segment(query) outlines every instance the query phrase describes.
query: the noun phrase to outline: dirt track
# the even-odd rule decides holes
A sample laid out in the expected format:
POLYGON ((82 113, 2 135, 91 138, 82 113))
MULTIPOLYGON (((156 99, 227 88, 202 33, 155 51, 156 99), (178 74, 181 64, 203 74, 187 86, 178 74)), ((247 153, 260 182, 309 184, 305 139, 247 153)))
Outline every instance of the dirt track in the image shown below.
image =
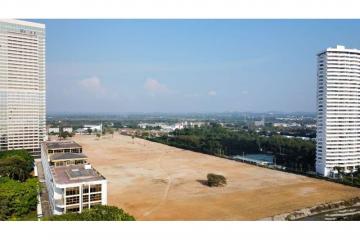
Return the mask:
POLYGON ((108 191, 108 204, 120 207, 132 214, 139 220, 253 220, 275 215, 326 202, 346 199, 360 195, 359 189, 296 175, 267 169, 203 154, 175 148, 139 139, 133 141, 130 137, 114 134, 114 137, 106 136, 99 140, 94 136, 77 136, 73 139, 83 146, 84 152, 89 158, 90 163, 109 180, 108 191), (210 188, 202 184, 209 172, 223 174, 228 180, 227 186, 220 188, 210 188))

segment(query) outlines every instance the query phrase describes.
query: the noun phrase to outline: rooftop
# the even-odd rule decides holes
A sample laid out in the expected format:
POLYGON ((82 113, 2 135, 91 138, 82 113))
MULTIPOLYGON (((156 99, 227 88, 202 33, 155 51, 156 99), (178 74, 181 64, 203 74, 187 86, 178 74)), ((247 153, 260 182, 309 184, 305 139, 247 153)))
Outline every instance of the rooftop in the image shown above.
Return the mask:
POLYGON ((81 148, 81 145, 80 145, 74 141, 47 141, 49 142, 45 142, 46 147, 50 150, 56 149, 60 149, 77 148, 81 148))
POLYGON ((57 167, 51 167, 51 171, 53 175, 54 179, 54 182, 58 184, 68 184, 84 182, 88 182, 101 180, 105 180, 106 179, 93 168, 88 164, 78 164, 80 165, 76 165, 57 167))
POLYGON ((56 153, 51 155, 50 154, 50 159, 51 161, 56 160, 61 160, 78 159, 85 159, 88 157, 84 154, 80 153, 56 153))
POLYGON ((42 28, 44 29, 45 28, 45 24, 34 22, 25 21, 21 20, 13 19, 1 19, 0 22, 4 22, 5 23, 21 25, 33 27, 42 28))
POLYGON ((322 51, 319 53, 317 54, 319 55, 323 54, 323 53, 331 51, 340 52, 355 53, 359 54, 360 52, 360 50, 358 49, 353 49, 344 47, 346 46, 340 45, 335 46, 337 47, 333 47, 327 48, 328 49, 322 51))

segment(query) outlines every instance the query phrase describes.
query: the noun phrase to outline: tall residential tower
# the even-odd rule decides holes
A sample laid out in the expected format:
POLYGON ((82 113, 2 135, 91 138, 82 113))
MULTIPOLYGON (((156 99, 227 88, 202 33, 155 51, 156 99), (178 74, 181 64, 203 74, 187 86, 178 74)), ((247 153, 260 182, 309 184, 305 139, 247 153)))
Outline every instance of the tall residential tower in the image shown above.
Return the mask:
POLYGON ((27 149, 36 156, 40 156, 40 143, 45 140, 45 129, 46 131, 45 115, 45 25, 31 22, 16 20, 0 20, 0 151, 15 149, 27 149))
POLYGON ((335 48, 328 48, 324 51, 318 54, 317 73, 317 136, 316 159, 316 172, 325 176, 331 176, 339 171, 348 172, 353 171, 356 167, 360 166, 360 50, 354 49, 347 49, 343 46, 338 46, 335 48))

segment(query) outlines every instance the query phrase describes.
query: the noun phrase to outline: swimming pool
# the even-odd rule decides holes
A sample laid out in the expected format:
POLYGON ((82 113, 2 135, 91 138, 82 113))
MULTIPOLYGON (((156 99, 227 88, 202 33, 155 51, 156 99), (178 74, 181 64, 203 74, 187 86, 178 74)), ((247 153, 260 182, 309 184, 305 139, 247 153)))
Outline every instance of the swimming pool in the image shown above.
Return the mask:
POLYGON ((231 157, 236 160, 241 160, 249 162, 257 163, 262 164, 273 164, 273 155, 269 154, 248 154, 244 155, 235 155, 231 157))

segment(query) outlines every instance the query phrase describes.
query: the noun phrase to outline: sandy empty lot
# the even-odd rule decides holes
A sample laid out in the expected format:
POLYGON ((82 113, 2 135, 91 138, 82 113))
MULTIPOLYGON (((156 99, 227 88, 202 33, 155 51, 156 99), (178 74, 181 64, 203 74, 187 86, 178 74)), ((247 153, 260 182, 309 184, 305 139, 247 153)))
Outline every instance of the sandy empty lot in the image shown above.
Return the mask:
POLYGON ((83 146, 84 152, 89 158, 89 162, 108 179, 108 204, 120 207, 132 214, 139 220, 253 220, 271 216, 322 203, 346 199, 360 195, 360 190, 358 189, 297 175, 267 169, 203 154, 175 148, 139 139, 133 140, 129 137, 115 134, 114 137, 106 136, 99 140, 92 136, 77 136, 73 139, 83 146), (210 188, 201 183, 209 172, 223 174, 228 180, 227 186, 218 188, 210 188))

